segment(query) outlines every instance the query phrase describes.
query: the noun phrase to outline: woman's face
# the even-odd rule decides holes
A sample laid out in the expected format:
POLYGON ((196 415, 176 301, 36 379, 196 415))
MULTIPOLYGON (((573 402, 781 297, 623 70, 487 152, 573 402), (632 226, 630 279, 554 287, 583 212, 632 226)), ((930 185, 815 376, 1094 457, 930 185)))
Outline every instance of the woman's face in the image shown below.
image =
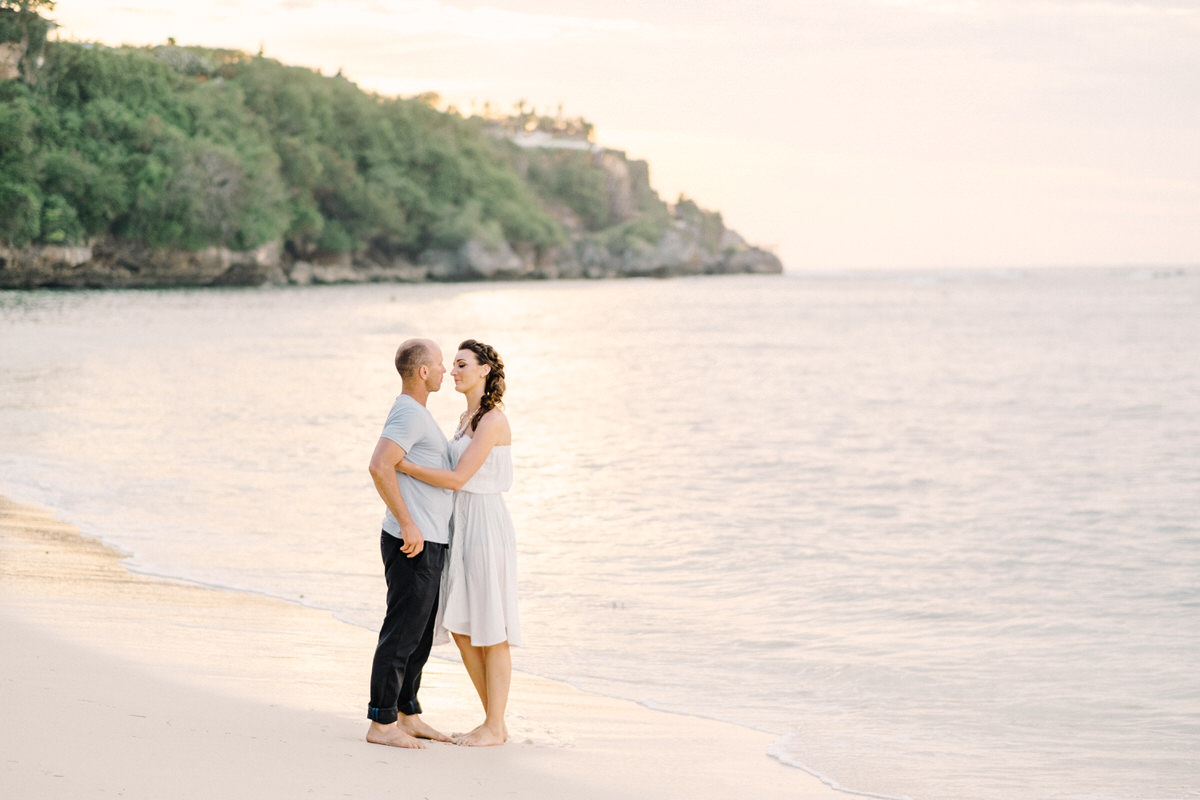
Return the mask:
POLYGON ((477 386, 481 386, 491 368, 480 364, 475 353, 467 348, 456 353, 451 374, 457 392, 467 393, 477 386))

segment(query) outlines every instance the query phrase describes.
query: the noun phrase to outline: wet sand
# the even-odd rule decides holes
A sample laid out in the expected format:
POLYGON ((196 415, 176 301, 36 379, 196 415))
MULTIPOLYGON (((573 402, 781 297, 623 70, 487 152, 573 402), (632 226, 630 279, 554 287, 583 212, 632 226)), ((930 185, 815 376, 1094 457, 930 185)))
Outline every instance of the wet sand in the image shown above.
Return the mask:
MULTIPOLYGON (((0 702, 6 720, 0 728, 0 786, 6 799, 116 796, 131 798, 312 797, 501 798, 788 798, 798 800, 847 797, 801 771, 782 766, 765 755, 773 736, 727 724, 660 712, 521 673, 514 674, 509 716, 510 742, 503 747, 475 749, 433 742, 422 752, 366 744, 365 695, 375 634, 337 621, 331 615, 279 600, 132 574, 121 565, 120 554, 43 511, 0 500, 0 702)), ((433 658, 426 670, 421 693, 425 721, 448 733, 471 729, 481 717, 477 699, 459 663, 433 658)))

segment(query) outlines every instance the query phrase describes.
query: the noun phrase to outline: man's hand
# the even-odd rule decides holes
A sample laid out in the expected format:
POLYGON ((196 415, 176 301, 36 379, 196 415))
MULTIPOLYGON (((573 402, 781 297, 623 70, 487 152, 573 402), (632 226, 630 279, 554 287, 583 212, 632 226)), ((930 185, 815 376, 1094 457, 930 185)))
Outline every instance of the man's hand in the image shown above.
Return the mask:
POLYGON ((413 558, 421 554, 424 548, 424 538, 419 528, 414 524, 402 526, 401 531, 403 543, 401 550, 409 558, 413 558))

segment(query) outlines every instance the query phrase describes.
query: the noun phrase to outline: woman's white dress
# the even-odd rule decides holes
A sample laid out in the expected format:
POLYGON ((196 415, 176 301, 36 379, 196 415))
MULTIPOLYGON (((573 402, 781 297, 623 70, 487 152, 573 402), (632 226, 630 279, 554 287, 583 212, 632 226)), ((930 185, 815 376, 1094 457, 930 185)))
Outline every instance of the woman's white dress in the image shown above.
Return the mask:
MULTIPOLYGON (((507 640, 512 645, 521 645, 517 602, 515 531, 502 494, 512 486, 513 470, 510 445, 493 447, 481 467, 455 495, 448 565, 443 575, 442 601, 439 605, 439 642, 448 639, 446 631, 470 636, 473 647, 493 645, 507 640)), ((450 461, 455 466, 472 439, 464 435, 450 441, 450 461)))

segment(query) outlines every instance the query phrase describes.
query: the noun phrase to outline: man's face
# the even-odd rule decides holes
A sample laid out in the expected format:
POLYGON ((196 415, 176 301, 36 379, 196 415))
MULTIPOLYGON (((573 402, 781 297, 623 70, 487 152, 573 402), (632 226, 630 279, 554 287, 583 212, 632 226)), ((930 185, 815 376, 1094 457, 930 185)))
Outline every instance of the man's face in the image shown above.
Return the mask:
POLYGON ((431 358, 430 362, 426 364, 427 373, 425 385, 428 391, 435 392, 439 390, 442 384, 446 369, 440 348, 434 346, 429 347, 431 358))

